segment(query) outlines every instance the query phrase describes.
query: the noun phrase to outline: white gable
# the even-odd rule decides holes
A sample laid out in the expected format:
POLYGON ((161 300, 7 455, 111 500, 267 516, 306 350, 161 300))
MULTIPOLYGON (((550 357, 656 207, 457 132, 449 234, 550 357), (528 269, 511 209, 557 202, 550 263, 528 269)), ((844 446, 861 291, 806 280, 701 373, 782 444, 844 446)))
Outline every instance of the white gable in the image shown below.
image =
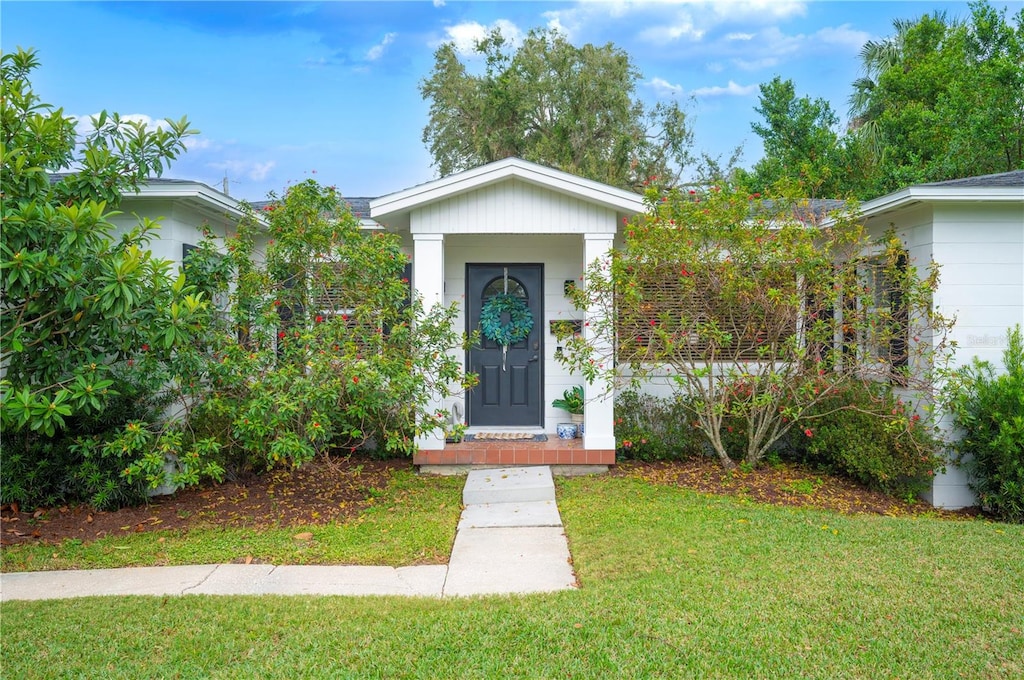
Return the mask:
POLYGON ((410 232, 415 233, 434 233, 457 234, 461 233, 552 234, 615 233, 618 213, 612 209, 515 179, 507 180, 425 205, 410 213, 410 232))
POLYGON ((509 158, 373 200, 370 205, 372 218, 392 229, 408 229, 414 233, 613 233, 620 219, 644 210, 643 198, 637 194, 514 158, 509 158))

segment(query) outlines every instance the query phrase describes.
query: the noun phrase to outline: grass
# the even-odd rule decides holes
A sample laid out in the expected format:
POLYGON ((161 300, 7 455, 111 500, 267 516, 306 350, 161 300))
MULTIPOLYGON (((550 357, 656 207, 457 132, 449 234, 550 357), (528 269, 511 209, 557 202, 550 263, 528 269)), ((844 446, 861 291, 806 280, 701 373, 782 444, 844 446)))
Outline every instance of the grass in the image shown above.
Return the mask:
POLYGON ((0 642, 5 677, 241 677, 286 678, 359 677, 415 678, 568 677, 603 678, 1007 678, 1024 676, 1024 526, 865 516, 764 506, 621 478, 580 478, 559 481, 559 503, 581 585, 580 590, 544 595, 441 600, 408 598, 244 597, 97 598, 3 604, 4 632, 0 642))
POLYGON ((446 563, 450 552, 460 511, 463 479, 438 477, 418 478, 412 472, 395 472, 388 487, 356 521, 340 524, 260 530, 249 528, 197 528, 186 531, 155 531, 109 537, 86 543, 70 539, 57 546, 27 544, 3 548, 2 571, 26 571, 222 563, 250 561, 277 564, 363 564, 396 566, 414 564, 446 563), (313 536, 308 540, 297 540, 294 536, 308 532, 313 536))

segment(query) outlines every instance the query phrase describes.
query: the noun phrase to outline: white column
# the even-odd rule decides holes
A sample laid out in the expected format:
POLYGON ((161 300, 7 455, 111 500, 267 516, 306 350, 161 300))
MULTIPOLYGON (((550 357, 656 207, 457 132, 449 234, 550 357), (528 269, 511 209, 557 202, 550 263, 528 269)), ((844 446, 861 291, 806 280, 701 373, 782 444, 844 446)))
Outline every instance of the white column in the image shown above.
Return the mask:
MULTIPOLYGON (((592 384, 584 383, 585 399, 584 449, 615 449, 613 394, 612 387, 599 381, 592 384)), ((590 265, 596 261, 607 261, 609 253, 613 246, 614 234, 589 233, 584 235, 584 271, 589 271, 590 265)), ((585 321, 583 330, 585 339, 597 345, 598 354, 611 355, 606 341, 598 341, 594 336, 593 329, 597 326, 593 322, 600 312, 588 310, 585 314, 585 321)), ((603 271, 610 273, 606 268, 603 271)))
MULTIPOLYGON (((414 294, 422 297, 424 309, 428 311, 435 306, 444 304, 444 234, 413 234, 414 247, 412 267, 412 282, 414 294)), ((417 444, 420 450, 443 450, 445 446, 445 437, 443 431, 435 431, 425 435, 420 435, 417 439, 417 444)), ((440 395, 436 395, 427 407, 434 412, 444 409, 445 405, 440 395)))

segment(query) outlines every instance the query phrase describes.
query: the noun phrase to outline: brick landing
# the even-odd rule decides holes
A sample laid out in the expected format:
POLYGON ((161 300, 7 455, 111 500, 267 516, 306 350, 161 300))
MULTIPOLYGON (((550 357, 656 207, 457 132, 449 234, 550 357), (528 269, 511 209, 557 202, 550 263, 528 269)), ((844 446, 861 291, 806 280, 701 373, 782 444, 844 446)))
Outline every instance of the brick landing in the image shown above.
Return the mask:
POLYGON ((584 450, 582 439, 562 440, 550 436, 547 442, 517 441, 477 441, 447 444, 444 450, 438 451, 423 450, 414 454, 413 461, 414 465, 612 465, 616 462, 614 449, 602 450, 584 450))

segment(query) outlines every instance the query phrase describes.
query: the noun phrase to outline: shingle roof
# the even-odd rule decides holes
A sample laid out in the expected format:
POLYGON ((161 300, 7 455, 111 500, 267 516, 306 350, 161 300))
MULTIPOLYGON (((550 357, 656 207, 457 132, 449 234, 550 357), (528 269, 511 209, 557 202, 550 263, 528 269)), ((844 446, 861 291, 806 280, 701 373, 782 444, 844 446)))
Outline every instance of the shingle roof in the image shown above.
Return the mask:
MULTIPOLYGON (((368 219, 370 210, 369 204, 373 197, 351 197, 353 198, 342 198, 349 206, 354 217, 361 219, 368 219)), ((273 203, 277 203, 277 201, 252 201, 248 203, 257 211, 273 203)))
POLYGON ((1009 172, 999 173, 923 184, 919 186, 944 187, 1024 187, 1024 170, 1015 170, 1009 172))
MULTIPOLYGON (((782 204, 781 208, 790 209, 796 218, 810 221, 823 218, 833 211, 841 210, 847 207, 847 201, 838 199, 805 199, 794 201, 792 205, 782 204)), ((765 208, 769 213, 776 209, 776 200, 767 199, 763 202, 765 208)))

